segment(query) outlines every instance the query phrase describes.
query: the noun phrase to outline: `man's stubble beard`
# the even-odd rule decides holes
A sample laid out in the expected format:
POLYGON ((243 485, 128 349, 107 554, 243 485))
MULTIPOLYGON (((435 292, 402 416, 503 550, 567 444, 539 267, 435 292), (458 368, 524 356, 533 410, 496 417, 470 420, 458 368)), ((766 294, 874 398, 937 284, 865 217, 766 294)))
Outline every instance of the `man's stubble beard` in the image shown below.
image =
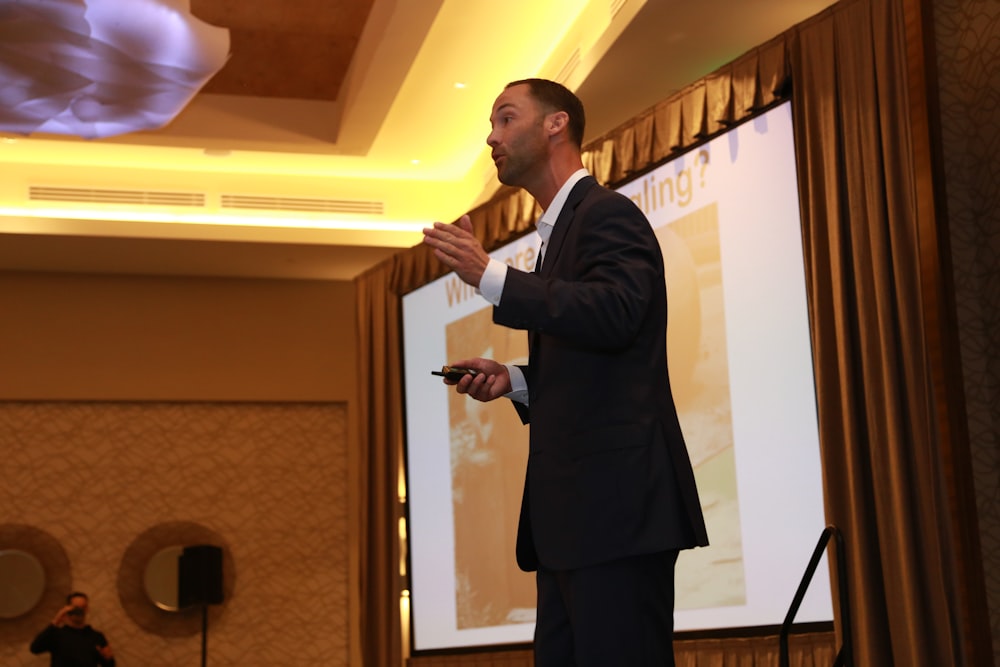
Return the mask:
POLYGON ((505 185, 524 188, 527 184, 531 170, 547 160, 547 146, 542 129, 542 120, 539 120, 535 127, 539 133, 520 138, 510 145, 510 151, 505 154, 502 167, 497 167, 498 180, 505 185))

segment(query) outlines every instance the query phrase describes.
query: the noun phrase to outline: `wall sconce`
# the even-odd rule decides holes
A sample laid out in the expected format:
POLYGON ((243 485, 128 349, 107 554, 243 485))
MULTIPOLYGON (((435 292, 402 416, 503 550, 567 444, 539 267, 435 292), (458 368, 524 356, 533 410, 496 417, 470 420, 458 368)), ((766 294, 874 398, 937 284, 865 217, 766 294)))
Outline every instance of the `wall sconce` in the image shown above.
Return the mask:
POLYGON ((164 127, 224 65, 229 55, 229 31, 205 23, 191 15, 188 0, 16 0, 0 4, 0 130, 24 135, 37 132, 79 136, 90 139, 164 127))

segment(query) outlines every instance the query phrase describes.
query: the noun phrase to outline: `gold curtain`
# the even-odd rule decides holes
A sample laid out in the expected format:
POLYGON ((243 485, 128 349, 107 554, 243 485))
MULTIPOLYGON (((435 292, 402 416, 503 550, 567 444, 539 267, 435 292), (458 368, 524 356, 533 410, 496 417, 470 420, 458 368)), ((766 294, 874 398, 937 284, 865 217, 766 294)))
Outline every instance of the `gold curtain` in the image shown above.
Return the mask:
MULTIPOLYGON (((751 51, 585 147, 584 164, 602 183, 616 183, 721 131, 792 91, 827 517, 844 532, 855 664, 876 666, 988 665, 990 645, 978 547, 967 438, 962 428, 963 404, 956 380, 955 314, 949 309, 945 216, 937 211, 935 168, 931 145, 933 109, 925 63, 934 57, 928 36, 926 0, 845 0, 751 51)), ((399 578, 393 569, 398 555, 396 487, 402 444, 399 380, 399 296, 446 273, 424 246, 400 253, 356 279, 358 305, 360 437, 364 454, 358 458, 360 538, 361 633, 365 667, 399 664, 399 578)), ((529 230, 538 212, 526 193, 501 190, 492 201, 471 212, 476 234, 489 250, 529 230)), ((778 642, 773 638, 678 641, 678 661, 684 665, 777 665, 778 642)), ((835 640, 828 632, 808 641, 792 641, 792 665, 831 665, 835 640)), ((473 657, 451 656, 447 664, 478 664, 473 657)), ((430 665, 431 658, 411 659, 411 665, 430 665)))
POLYGON ((357 578, 351 599, 357 608, 351 612, 358 625, 352 633, 352 639, 360 645, 360 651, 352 650, 352 656, 366 666, 399 665, 402 658, 401 619, 399 599, 401 594, 399 520, 402 514, 399 498, 399 474, 402 458, 402 395, 398 374, 401 367, 400 336, 400 298, 390 285, 398 259, 393 258, 356 279, 357 373, 360 384, 357 403, 358 439, 348 461, 351 487, 350 520, 356 535, 352 572, 357 578))
MULTIPOLYGON (((676 667, 777 667, 776 649, 778 638, 773 636, 747 637, 689 640, 679 640, 675 642, 676 667)), ((411 667, 533 667, 533 657, 530 649, 503 649, 490 651, 461 654, 426 656, 410 659, 411 667)), ((789 667, 830 667, 836 655, 832 633, 806 633, 789 637, 789 667)))
POLYGON ((934 203, 941 181, 931 145, 934 98, 926 74, 934 56, 932 29, 927 23, 929 5, 919 0, 862 0, 841 3, 787 34, 800 187, 827 515, 844 532, 856 661, 861 665, 982 665, 991 663, 982 573, 963 400, 960 384, 955 312, 949 307, 950 273, 946 214, 934 203))

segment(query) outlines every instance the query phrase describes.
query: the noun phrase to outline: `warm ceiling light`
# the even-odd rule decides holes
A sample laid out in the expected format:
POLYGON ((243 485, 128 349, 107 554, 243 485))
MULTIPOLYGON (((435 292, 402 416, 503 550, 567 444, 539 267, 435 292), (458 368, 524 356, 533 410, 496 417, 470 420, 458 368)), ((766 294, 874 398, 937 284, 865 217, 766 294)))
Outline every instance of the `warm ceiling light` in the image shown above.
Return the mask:
POLYGON ((0 15, 0 130, 24 134, 41 132, 97 138, 162 127, 171 121, 228 59, 229 31, 209 25, 190 15, 189 0, 47 0, 43 2, 5 3, 0 15))

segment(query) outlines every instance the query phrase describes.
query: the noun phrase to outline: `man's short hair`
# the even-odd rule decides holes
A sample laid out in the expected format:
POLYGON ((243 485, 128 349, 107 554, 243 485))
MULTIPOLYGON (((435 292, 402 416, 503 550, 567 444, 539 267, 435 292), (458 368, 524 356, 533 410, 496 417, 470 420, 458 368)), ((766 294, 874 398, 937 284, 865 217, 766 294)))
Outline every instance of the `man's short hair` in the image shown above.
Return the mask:
POLYGON ((89 598, 85 593, 77 591, 78 592, 72 592, 66 596, 66 604, 71 604, 73 598, 77 597, 81 597, 89 602, 89 598))
POLYGON ((585 114, 582 102, 574 93, 561 84, 550 80, 537 78, 528 78, 509 83, 506 88, 518 85, 528 85, 531 95, 549 112, 563 111, 569 115, 568 136, 577 148, 581 148, 585 127, 585 114))

